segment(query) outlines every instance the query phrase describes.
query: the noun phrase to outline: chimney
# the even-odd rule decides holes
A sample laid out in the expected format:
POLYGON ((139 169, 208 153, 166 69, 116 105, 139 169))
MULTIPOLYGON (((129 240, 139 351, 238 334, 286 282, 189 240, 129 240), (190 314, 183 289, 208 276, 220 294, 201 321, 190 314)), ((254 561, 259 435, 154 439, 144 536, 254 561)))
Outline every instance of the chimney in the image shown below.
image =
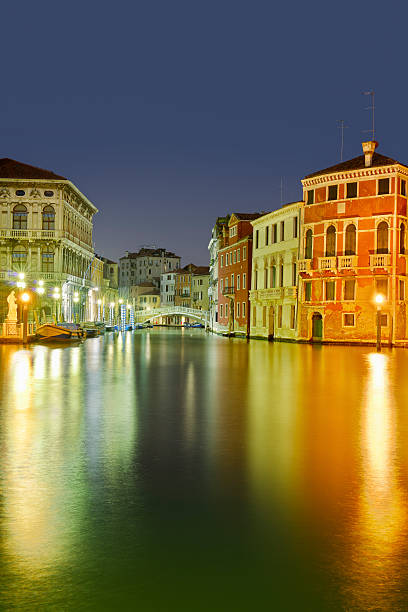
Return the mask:
POLYGON ((378 142, 374 141, 368 141, 362 143, 363 152, 365 156, 365 167, 371 167, 372 163, 372 158, 375 150, 378 145, 378 142))

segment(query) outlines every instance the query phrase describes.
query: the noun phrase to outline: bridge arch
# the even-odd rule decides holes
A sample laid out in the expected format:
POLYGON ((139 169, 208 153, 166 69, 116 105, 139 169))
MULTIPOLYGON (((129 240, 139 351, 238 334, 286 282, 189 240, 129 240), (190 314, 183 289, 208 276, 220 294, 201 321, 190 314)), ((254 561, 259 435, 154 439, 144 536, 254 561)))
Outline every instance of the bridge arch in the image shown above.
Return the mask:
POLYGON ((160 308, 150 311, 135 312, 134 314, 135 322, 140 323, 145 323, 153 320, 159 317, 182 316, 191 318, 200 322, 206 325, 209 319, 208 315, 208 311, 206 311, 179 306, 169 306, 160 308))

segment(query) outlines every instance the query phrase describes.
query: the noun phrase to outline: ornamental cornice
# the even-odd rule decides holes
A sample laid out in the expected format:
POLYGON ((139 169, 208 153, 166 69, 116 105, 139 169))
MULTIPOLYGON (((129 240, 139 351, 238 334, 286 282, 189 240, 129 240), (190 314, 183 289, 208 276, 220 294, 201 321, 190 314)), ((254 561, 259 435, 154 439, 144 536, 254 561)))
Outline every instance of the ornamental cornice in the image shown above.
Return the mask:
POLYGON ((301 180, 303 186, 307 187, 324 184, 329 182, 362 178, 387 174, 393 174, 397 173, 408 176, 408 168, 401 165, 391 165, 393 166, 370 167, 362 169, 330 174, 325 174, 310 178, 301 180))
POLYGON ((251 222, 252 227, 267 225, 272 220, 281 218, 285 218, 285 216, 293 216, 293 212, 297 212, 305 205, 304 201, 299 201, 294 203, 288 204, 282 206, 276 210, 264 214, 251 222))

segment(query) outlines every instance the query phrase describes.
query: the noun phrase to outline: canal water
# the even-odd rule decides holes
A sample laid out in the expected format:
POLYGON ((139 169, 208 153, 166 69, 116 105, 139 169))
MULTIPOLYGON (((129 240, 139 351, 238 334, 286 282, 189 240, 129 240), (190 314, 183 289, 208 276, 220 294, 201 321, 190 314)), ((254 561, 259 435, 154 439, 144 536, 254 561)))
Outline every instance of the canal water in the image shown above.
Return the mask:
POLYGON ((128 610, 163 612, 290 610, 408 610, 408 351, 397 349, 377 354, 369 348, 326 347, 228 339, 207 335, 201 330, 154 329, 90 339, 78 346, 55 348, 37 345, 29 349, 0 345, 0 606, 2 610, 128 610))

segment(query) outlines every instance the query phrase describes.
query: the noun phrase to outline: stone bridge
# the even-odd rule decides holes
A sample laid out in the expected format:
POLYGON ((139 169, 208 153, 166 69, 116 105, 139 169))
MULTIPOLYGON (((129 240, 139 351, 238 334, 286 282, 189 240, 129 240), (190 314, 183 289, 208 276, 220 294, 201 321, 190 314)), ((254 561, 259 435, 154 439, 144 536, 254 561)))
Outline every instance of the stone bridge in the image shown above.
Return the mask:
POLYGON ((166 307, 163 307, 147 311, 135 311, 134 318, 136 323, 145 323, 157 318, 166 316, 169 317, 178 315, 191 318, 203 323, 205 327, 207 327, 209 318, 209 313, 210 312, 191 308, 179 306, 170 306, 166 307))

